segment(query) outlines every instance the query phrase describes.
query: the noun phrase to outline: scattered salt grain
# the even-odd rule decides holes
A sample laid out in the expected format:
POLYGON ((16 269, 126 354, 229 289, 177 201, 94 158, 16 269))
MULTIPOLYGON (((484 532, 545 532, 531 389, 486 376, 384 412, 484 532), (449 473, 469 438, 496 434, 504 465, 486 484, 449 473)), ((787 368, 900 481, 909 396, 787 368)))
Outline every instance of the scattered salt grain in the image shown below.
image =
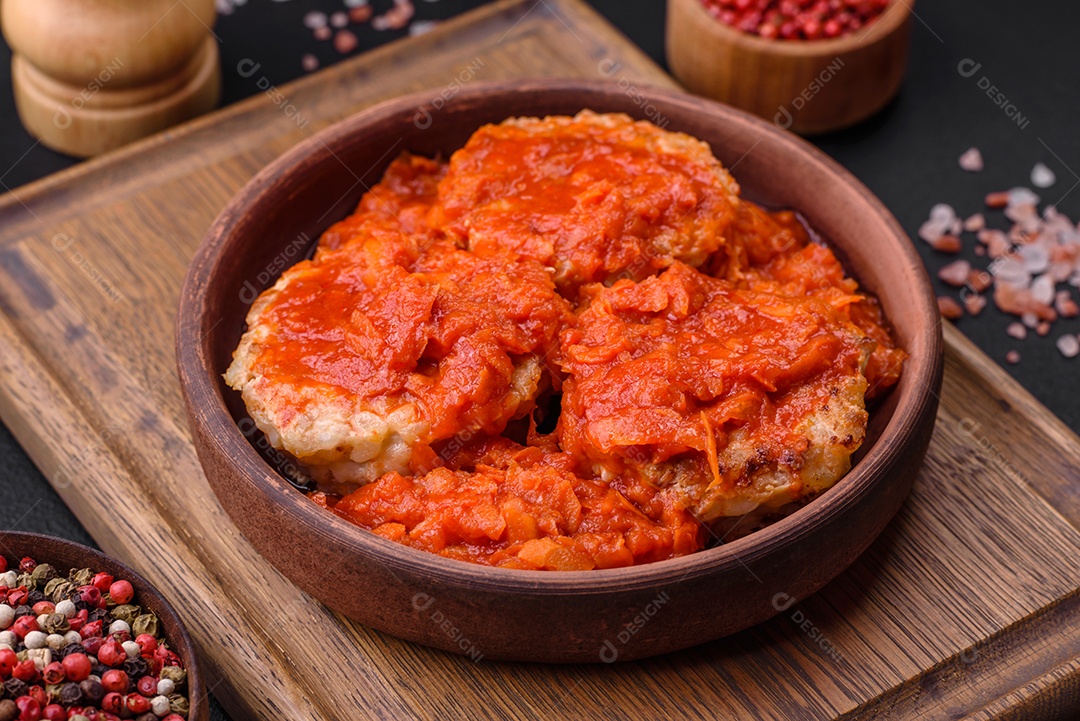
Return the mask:
POLYGON ((1049 275, 1045 274, 1036 278, 1031 285, 1032 299, 1037 303, 1044 305, 1049 305, 1055 300, 1055 283, 1049 275))
POLYGON ((977 316, 985 309, 987 302, 985 297, 977 293, 968 293, 963 299, 964 308, 970 316, 977 316))
POLYGON ((939 252, 949 254, 956 254, 961 252, 963 246, 960 238, 955 235, 949 234, 945 234, 933 240, 928 241, 932 248, 939 252))
POLYGON ((1054 306, 1060 317, 1065 318, 1072 318, 1080 316, 1080 306, 1072 298, 1068 290, 1063 290, 1056 293, 1054 306))
POLYGON ((338 29, 346 27, 350 21, 347 13, 343 11, 333 12, 329 20, 331 26, 338 29))
POLYGON ((1015 350, 1011 350, 1006 353, 1005 360, 1009 363, 1015 365, 1019 363, 1021 359, 1020 353, 1015 350))
POLYGON ((304 54, 301 59, 301 63, 302 69, 306 72, 311 72, 315 70, 319 67, 319 62, 317 57, 311 54, 304 54))
POLYGON ((1028 188, 1020 186, 1010 189, 1007 196, 1008 200, 1007 204, 1010 206, 1027 205, 1037 206, 1041 200, 1039 196, 1028 188))
POLYGON ((1056 174, 1048 167, 1042 163, 1037 163, 1033 168, 1031 172, 1031 181, 1034 186, 1038 188, 1048 188, 1052 186, 1056 183, 1056 174))
POLYGON ((349 18, 354 23, 364 23, 371 19, 373 13, 372 6, 365 4, 356 7, 352 7, 349 11, 349 18))
POLYGON ((1036 332, 1040 337, 1044 337, 1049 334, 1050 330, 1050 323, 1046 321, 1041 321, 1036 327, 1036 332))
POLYGON ((339 30, 334 37, 334 49, 341 54, 348 54, 355 50, 359 44, 358 38, 351 31, 345 30, 339 30))
POLYGON ((1045 246, 1038 244, 1028 244, 1020 247, 1016 252, 1020 257, 1022 267, 1029 273, 1040 273, 1046 270, 1050 261, 1050 256, 1049 251, 1045 246))
POLYGON ((1013 322, 1007 327, 1006 332, 1011 337, 1021 340, 1025 339, 1027 335, 1027 327, 1021 323, 1017 322, 1013 322))
POLYGON ((985 228, 985 216, 981 213, 976 213, 968 217, 964 222, 964 230, 970 232, 975 232, 985 228))
POLYGON ((951 320, 955 320, 960 319, 963 315, 963 309, 955 299, 947 296, 938 296, 937 302, 940 314, 945 318, 951 320))
POLYGON ((330 27, 325 25, 314 29, 313 34, 316 40, 324 41, 328 40, 332 37, 333 33, 330 27))
POLYGON ((956 287, 963 287, 967 282, 972 268, 969 262, 961 259, 948 264, 940 269, 938 273, 938 277, 947 284, 956 287))
POLYGON ((415 37, 431 31, 438 25, 438 21, 434 20, 419 20, 409 25, 409 35, 415 37))
POLYGON ((988 272, 981 270, 973 269, 968 273, 967 283, 974 291, 981 293, 989 289, 993 284, 993 278, 988 272))
POLYGON ((344 5, 349 8, 354 8, 365 7, 369 5, 369 0, 344 0, 344 5))
POLYGON ((969 172, 981 172, 984 168, 984 160, 982 155, 978 148, 972 147, 961 155, 959 159, 959 164, 962 169, 969 172))
POLYGON ((991 265, 991 271, 997 282, 1003 282, 1026 287, 1030 282, 1030 273, 1021 261, 1012 256, 1008 256, 991 265))
POLYGON ((1037 327, 1039 321, 1037 315, 1031 311, 1021 314, 1021 322, 1028 328, 1033 329, 1037 327))
POLYGON ((328 21, 326 13, 318 11, 310 11, 303 17, 303 24, 308 28, 314 30, 326 26, 328 21))
POLYGON ((1074 335, 1068 334, 1057 338, 1056 345, 1059 351, 1067 358, 1073 358, 1080 354, 1080 340, 1074 335))

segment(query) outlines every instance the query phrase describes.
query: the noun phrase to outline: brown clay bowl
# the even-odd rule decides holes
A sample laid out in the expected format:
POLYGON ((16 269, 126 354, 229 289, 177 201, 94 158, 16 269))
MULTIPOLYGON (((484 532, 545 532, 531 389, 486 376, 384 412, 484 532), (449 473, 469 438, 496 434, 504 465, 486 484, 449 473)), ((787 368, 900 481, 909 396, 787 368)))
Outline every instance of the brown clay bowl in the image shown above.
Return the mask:
POLYGON ((876 22, 854 34, 826 40, 769 40, 737 30, 713 17, 699 0, 669 0, 667 7, 666 45, 668 63, 674 75, 691 91, 739 107, 801 134, 817 134, 850 126, 880 111, 898 92, 905 74, 910 43, 913 0, 893 0, 876 22))
POLYGON ((540 80, 468 86, 435 109, 435 92, 393 100, 346 119, 297 146, 261 171, 224 209, 195 256, 182 292, 177 331, 179 370, 196 447, 210 483, 227 512, 256 548, 297 585, 345 616, 394 635, 476 657, 554 662, 593 662, 642 657, 690 647, 746 628, 777 614, 777 593, 799 600, 818 590, 863 552, 901 505, 919 468, 931 437, 942 373, 942 342, 935 300, 920 259, 905 234, 882 204, 847 171, 797 137, 732 108, 674 91, 656 89, 629 96, 615 84, 540 80), (352 211, 364 189, 377 181, 391 159, 403 150, 429 155, 452 153, 481 125, 514 116, 576 113, 583 108, 650 118, 705 140, 755 200, 800 210, 829 239, 863 286, 879 297, 899 339, 910 355, 901 382, 873 413, 868 438, 853 470, 826 494, 792 515, 745 538, 683 558, 624 569, 556 573, 513 571, 452 561, 379 538, 321 509, 298 492, 258 450, 267 443, 252 427, 239 397, 221 379, 240 337, 249 303, 287 267, 300 258, 326 227, 352 211))
POLYGON ((166 600, 148 581, 126 565, 100 552, 77 543, 45 535, 10 531, 0 531, 0 554, 8 560, 10 568, 16 568, 20 559, 29 555, 40 563, 50 563, 62 574, 73 568, 88 568, 109 573, 119 579, 129 580, 135 591, 135 602, 158 616, 170 646, 180 657, 188 674, 187 689, 190 705, 187 721, 209 721, 209 701, 194 646, 177 614, 166 600))

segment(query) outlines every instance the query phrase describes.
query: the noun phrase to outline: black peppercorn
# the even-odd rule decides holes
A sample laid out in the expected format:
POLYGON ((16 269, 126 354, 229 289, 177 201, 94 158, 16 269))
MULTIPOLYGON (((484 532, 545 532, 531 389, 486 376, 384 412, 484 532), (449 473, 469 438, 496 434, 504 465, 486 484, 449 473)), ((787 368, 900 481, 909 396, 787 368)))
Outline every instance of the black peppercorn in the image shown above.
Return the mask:
POLYGON ((91 657, 91 674, 99 677, 103 676, 105 672, 109 670, 109 667, 99 662, 96 657, 91 657))
POLYGON ((139 679, 150 674, 150 670, 149 665, 145 659, 138 655, 137 657, 128 659, 123 665, 123 669, 130 679, 139 679))
POLYGON ((83 697, 83 693, 79 684, 71 682, 61 685, 59 697, 61 704, 69 707, 74 706, 79 704, 83 697))
POLYGON ((7 680, 3 683, 8 695, 12 698, 17 698, 27 694, 29 686, 24 682, 14 677, 7 680))
POLYGON ((95 705, 99 703, 105 694, 105 690, 100 682, 92 679, 88 679, 81 682, 79 686, 86 702, 95 705))
POLYGON ((134 721, 158 721, 158 717, 152 712, 148 712, 135 717, 134 721))
POLYGON ((19 606, 15 608, 15 614, 16 618, 29 615, 34 615, 32 607, 24 604, 19 606))
POLYGON ((32 606, 42 601, 48 600, 44 593, 40 590, 35 589, 30 591, 28 595, 28 603, 32 606))
POLYGON ((54 652, 54 660, 60 660, 74 653, 85 653, 85 648, 79 643, 72 643, 65 646, 57 652, 54 652))

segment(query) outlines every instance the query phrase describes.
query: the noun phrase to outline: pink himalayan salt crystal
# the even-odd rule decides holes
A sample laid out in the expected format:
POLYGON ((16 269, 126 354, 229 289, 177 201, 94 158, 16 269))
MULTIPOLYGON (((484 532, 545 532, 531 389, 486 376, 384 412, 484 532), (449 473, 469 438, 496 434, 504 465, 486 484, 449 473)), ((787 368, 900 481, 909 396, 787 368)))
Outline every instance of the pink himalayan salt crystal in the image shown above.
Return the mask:
POLYGON ((976 256, 982 257, 986 257, 987 252, 985 247, 981 245, 974 247, 974 252, 976 256))
POLYGON ((1040 321, 1035 330, 1037 335, 1041 337, 1048 335, 1051 327, 1049 322, 1045 321, 1040 321))
POLYGON ((1067 358, 1073 358, 1080 354, 1080 340, 1074 335, 1068 334, 1057 338, 1056 345, 1059 351, 1067 358))
POLYGON ((959 320, 963 315, 963 309, 955 299, 947 296, 938 296, 937 301, 940 314, 945 318, 951 320, 959 320))
POLYGON ((1056 183, 1056 175, 1051 169, 1041 162, 1035 165, 1031 172, 1031 181, 1034 186, 1040 188, 1048 188, 1052 186, 1056 183))
POLYGON ((967 283, 969 275, 972 269, 971 264, 966 260, 961 259, 948 264, 940 269, 937 276, 944 282, 955 287, 962 287, 967 283))
POLYGON ((1044 274, 1036 278, 1031 285, 1031 290, 1032 298, 1036 303, 1048 306, 1054 302, 1055 298, 1055 284, 1052 278, 1048 275, 1044 274))
POLYGON ((330 17, 330 25, 335 28, 343 28, 347 26, 349 22, 349 18, 347 13, 343 11, 339 11, 333 13, 330 17))
POLYGON ((319 11, 310 11, 303 17, 303 24, 308 28, 314 30, 327 25, 328 19, 326 13, 319 11))
POLYGON ((1013 322, 1007 327, 1006 332, 1011 337, 1021 340, 1025 339, 1027 335, 1027 330, 1026 326, 1019 322, 1013 322))
POLYGON ((311 72, 315 70, 319 67, 319 62, 316 56, 309 54, 304 54, 301 59, 301 63, 302 69, 306 72, 311 72))
POLYGON ((414 16, 415 12, 415 8, 411 0, 394 0, 394 6, 384 14, 376 17, 372 21, 372 26, 376 31, 393 30, 398 30, 404 28, 414 16))
POLYGON ((967 293, 963 299, 963 305, 968 314, 972 316, 978 316, 985 308, 987 304, 987 300, 983 295, 976 293, 967 293))
POLYGON ((1055 295, 1055 302, 1054 306, 1059 315, 1064 318, 1072 318, 1080 315, 1080 306, 1072 299, 1068 290, 1060 290, 1055 295))
POLYGON ((976 213, 968 217, 964 222, 964 230, 970 232, 976 232, 985 228, 985 216, 981 213, 976 213))
POLYGON ((325 25, 314 29, 313 34, 316 40, 324 41, 329 39, 333 36, 333 32, 330 27, 325 25))
POLYGON ((962 241, 956 235, 948 234, 944 234, 937 238, 928 242, 934 250, 942 253, 951 254, 958 254, 962 249, 962 241))
POLYGON ((963 153, 959 158, 959 164, 962 169, 969 172, 981 172, 984 168, 984 160, 982 155, 978 148, 972 147, 963 153))
POLYGON ((422 35, 432 31, 438 26, 438 20, 417 20, 410 25, 408 31, 410 36, 414 37, 422 35))
POLYGON ((334 49, 341 54, 348 54, 355 50, 359 45, 359 41, 355 34, 347 30, 339 30, 334 37, 334 49))
POLYGON ((1019 363, 1021 359, 1020 353, 1015 350, 1011 350, 1005 355, 1005 360, 1009 363, 1014 365, 1019 363))
MULTIPOLYGON (((1056 312, 1048 306, 1033 301, 1031 290, 1006 282, 999 281, 995 284, 994 301, 998 308, 1004 312, 1020 316, 1023 320, 1028 317, 1033 317, 1038 320, 1056 320, 1056 312)), ((1029 322, 1024 323, 1030 327, 1029 322)))

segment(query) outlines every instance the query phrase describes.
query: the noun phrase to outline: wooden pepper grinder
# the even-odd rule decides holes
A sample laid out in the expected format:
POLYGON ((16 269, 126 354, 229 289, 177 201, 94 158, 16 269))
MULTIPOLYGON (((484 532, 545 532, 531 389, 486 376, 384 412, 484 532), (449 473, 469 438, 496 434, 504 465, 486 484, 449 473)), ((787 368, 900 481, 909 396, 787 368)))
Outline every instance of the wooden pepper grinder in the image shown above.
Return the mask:
POLYGON ((220 92, 220 62, 216 40, 211 30, 216 17, 215 0, 2 0, 0 14, 4 36, 13 50, 12 79, 17 110, 23 125, 45 145, 61 152, 83 157, 99 154, 211 110, 218 102, 220 92))

